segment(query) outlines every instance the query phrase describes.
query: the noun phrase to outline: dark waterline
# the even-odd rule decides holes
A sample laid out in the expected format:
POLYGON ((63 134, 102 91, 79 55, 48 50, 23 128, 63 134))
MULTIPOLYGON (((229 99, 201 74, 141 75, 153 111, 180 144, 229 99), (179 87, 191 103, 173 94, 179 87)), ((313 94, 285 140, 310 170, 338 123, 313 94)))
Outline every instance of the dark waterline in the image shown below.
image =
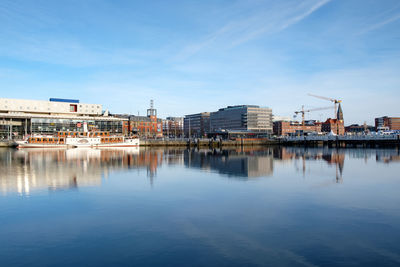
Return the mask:
POLYGON ((22 150, 0 149, 0 266, 400 266, 400 152, 396 149, 366 149, 288 148, 272 147, 231 150, 136 149, 114 150, 73 149, 69 150, 22 150))

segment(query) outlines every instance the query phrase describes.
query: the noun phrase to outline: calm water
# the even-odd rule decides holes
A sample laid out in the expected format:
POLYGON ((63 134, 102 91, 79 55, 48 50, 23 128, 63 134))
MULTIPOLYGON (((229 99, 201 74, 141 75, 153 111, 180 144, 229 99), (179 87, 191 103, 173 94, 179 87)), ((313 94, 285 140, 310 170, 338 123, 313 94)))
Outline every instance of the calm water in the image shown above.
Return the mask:
POLYGON ((345 149, 262 148, 239 150, 104 150, 0 150, 0 266, 7 266, 338 266, 400 266, 400 151, 393 149, 345 149))

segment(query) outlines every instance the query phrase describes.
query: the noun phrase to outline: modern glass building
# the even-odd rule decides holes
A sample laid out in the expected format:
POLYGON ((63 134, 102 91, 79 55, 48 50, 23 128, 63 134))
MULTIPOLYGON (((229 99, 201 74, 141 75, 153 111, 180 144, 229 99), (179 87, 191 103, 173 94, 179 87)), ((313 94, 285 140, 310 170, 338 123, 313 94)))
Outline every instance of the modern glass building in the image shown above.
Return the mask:
POLYGON ((0 98, 0 139, 20 139, 29 134, 54 134, 60 131, 72 131, 83 132, 83 123, 87 123, 89 130, 108 131, 114 133, 123 133, 123 122, 127 119, 116 118, 109 116, 103 116, 101 110, 102 106, 97 104, 85 104, 79 103, 79 100, 55 99, 48 101, 9 99, 0 98))
POLYGON ((200 113, 187 115, 185 115, 184 120, 184 135, 188 137, 202 137, 209 133, 210 129, 210 113, 208 112, 204 112, 200 113))
POLYGON ((223 130, 227 130, 244 131, 258 133, 271 133, 273 128, 272 117, 272 109, 264 107, 253 105, 239 105, 235 106, 228 106, 228 107, 219 109, 217 112, 212 112, 210 115, 210 124, 211 132, 215 132, 223 130))

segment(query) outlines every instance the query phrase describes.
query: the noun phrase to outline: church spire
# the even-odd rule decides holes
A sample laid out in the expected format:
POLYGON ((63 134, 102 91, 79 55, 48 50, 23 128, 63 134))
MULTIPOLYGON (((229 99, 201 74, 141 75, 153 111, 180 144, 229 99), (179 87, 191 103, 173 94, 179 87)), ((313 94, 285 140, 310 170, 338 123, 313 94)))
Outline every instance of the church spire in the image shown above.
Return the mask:
POLYGON ((343 113, 340 102, 338 107, 337 114, 337 118, 339 121, 343 121, 343 113))

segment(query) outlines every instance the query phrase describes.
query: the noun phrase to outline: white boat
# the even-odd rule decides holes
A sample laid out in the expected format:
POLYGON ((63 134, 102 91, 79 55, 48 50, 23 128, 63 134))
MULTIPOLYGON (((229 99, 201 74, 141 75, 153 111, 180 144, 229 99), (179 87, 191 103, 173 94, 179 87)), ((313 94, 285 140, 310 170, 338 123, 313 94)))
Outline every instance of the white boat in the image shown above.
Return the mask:
POLYGON ((55 136, 33 135, 28 137, 22 141, 16 141, 17 145, 17 148, 77 148, 81 147, 100 148, 105 148, 109 147, 113 148, 124 147, 139 147, 139 138, 126 138, 122 136, 110 136, 98 137, 87 135, 89 136, 69 136, 63 137, 55 136))
POLYGON ((81 147, 90 148, 104 148, 135 147, 139 147, 139 138, 133 137, 129 137, 127 138, 121 135, 111 135, 110 132, 104 132, 96 131, 88 132, 86 126, 84 132, 73 132, 69 131, 63 132, 58 132, 56 136, 44 135, 35 135, 29 136, 22 141, 17 141, 17 148, 77 148, 81 147))

